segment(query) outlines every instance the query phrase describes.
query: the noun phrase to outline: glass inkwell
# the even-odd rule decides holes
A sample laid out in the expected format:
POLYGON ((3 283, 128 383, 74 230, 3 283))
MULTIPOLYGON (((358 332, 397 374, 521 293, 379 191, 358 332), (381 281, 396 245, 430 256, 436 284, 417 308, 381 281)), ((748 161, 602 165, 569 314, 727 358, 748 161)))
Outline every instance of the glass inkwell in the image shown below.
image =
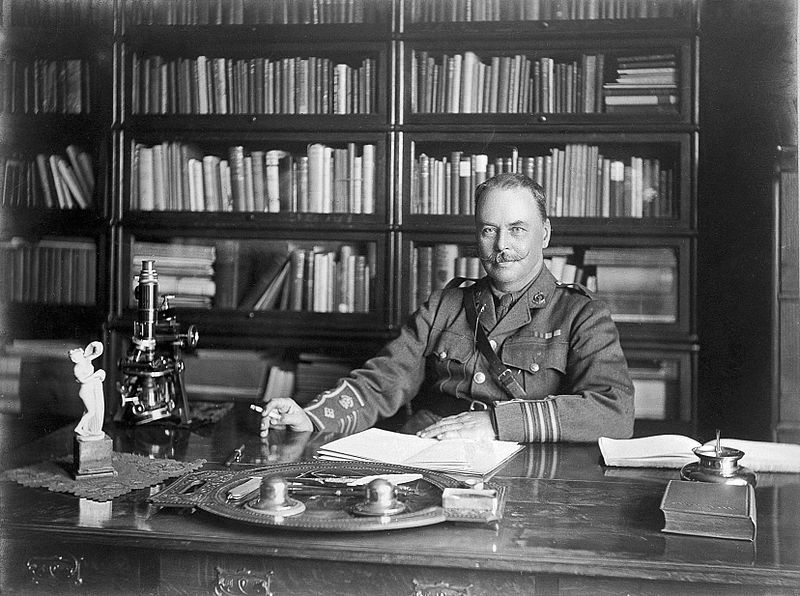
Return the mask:
POLYGON ((741 450, 722 446, 720 442, 720 434, 719 429, 716 434, 716 441, 714 445, 702 445, 692 450, 700 460, 685 465, 681 468, 680 475, 683 480, 706 482, 731 485, 749 485, 756 486, 756 476, 754 472, 738 463, 745 454, 741 450))

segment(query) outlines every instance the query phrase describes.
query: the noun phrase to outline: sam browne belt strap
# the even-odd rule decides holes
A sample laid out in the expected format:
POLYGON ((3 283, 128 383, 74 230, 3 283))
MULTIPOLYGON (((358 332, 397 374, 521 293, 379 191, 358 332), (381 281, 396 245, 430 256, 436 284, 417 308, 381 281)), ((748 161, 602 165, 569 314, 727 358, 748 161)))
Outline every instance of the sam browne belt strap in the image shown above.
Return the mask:
POLYGON ((480 321, 475 302, 475 293, 468 289, 463 292, 466 318, 471 328, 475 330, 475 340, 477 348, 487 361, 491 372, 496 380, 512 399, 525 399, 526 395, 522 387, 511 370, 500 360, 490 344, 483 325, 480 321))

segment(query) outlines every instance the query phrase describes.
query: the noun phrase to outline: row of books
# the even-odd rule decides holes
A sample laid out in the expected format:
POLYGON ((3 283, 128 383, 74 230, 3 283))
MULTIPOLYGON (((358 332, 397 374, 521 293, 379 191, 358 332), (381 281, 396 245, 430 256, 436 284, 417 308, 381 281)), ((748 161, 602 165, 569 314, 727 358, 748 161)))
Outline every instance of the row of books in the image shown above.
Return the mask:
POLYGON ((306 24, 370 23, 378 21, 380 3, 375 0, 140 0, 127 3, 127 18, 129 23, 135 25, 213 25, 306 24))
POLYGON ((555 217, 608 217, 669 218, 674 216, 674 172, 657 158, 632 156, 624 160, 604 157, 597 146, 585 144, 567 144, 564 148, 554 147, 547 155, 521 156, 515 148, 508 157, 494 157, 490 160, 488 154, 470 154, 465 151, 454 151, 440 158, 431 157, 424 153, 419 154, 411 164, 410 208, 413 214, 474 214, 474 188, 487 178, 506 172, 521 172, 541 185, 546 193, 548 215, 555 217))
MULTIPOLYGON (((176 307, 237 309, 249 311, 262 310, 284 310, 351 313, 369 311, 376 260, 373 244, 365 250, 353 245, 303 247, 291 242, 273 242, 222 240, 207 244, 197 241, 166 243, 133 240, 131 247, 131 275, 134 288, 143 260, 154 260, 159 279, 159 293, 173 295, 169 302, 176 307)), ((129 306, 135 306, 136 301, 131 291, 129 306)))
MULTIPOLYGON (((380 3, 374 0, 140 0, 128 4, 127 18, 131 24, 198 25, 369 23, 378 21, 380 3)), ((409 0, 406 10, 411 22, 437 22, 527 20, 632 19, 639 18, 673 18, 689 5, 685 0, 409 0)))
POLYGON ((17 207, 59 209, 87 209, 91 207, 94 193, 95 181, 91 156, 73 144, 66 147, 66 156, 55 154, 37 154, 33 160, 22 157, 4 156, 0 155, 0 207, 17 207))
POLYGON ((407 0, 407 13, 412 23, 436 22, 483 21, 553 20, 620 19, 674 18, 680 15, 692 4, 687 0, 407 0))
POLYGON ((430 245, 414 243, 409 261, 410 271, 408 278, 408 294, 411 312, 427 301, 432 291, 443 289, 448 282, 456 277, 471 279, 476 279, 484 276, 484 271, 479 260, 468 247, 452 243, 438 243, 430 245))
MULTIPOLYGON (((131 249, 132 290, 135 287, 143 260, 154 260, 158 278, 158 290, 160 295, 173 295, 169 302, 172 306, 192 308, 211 308, 216 292, 216 285, 214 279, 214 266, 216 259, 216 246, 212 244, 180 243, 164 243, 140 241, 133 241, 131 249)), ((136 306, 136 299, 132 291, 130 296, 130 306, 136 306)))
POLYGON ((360 313, 370 312, 373 279, 375 270, 374 258, 360 252, 356 246, 345 244, 334 250, 321 247, 307 248, 297 248, 291 251, 288 256, 284 253, 273 253, 263 256, 261 273, 238 301, 238 309, 251 311, 258 310, 283 310, 317 312, 360 313))
POLYGON ((16 57, 0 57, 0 113, 25 114, 85 114, 90 112, 90 67, 88 61, 77 59, 54 60, 38 59, 23 59, 16 57))
POLYGON ((47 238, 32 243, 15 237, 0 243, 0 277, 4 280, 0 287, 0 303, 36 303, 82 305, 93 305, 95 301, 96 275, 96 247, 93 241, 80 238, 57 237, 47 238))
POLYGON ((411 56, 411 111, 415 113, 594 113, 603 111, 602 88, 605 54, 582 54, 575 59, 565 60, 548 57, 531 58, 522 54, 510 55, 480 55, 471 51, 453 55, 432 56, 429 51, 414 51, 411 56))
MULTIPOLYGON (((563 283, 581 283, 607 303, 615 321, 631 323, 674 323, 677 319, 677 263, 674 251, 669 248, 590 248, 580 253, 571 247, 554 246, 545 249, 544 263, 556 279, 563 283)), ((438 243, 433 245, 413 244, 409 261, 410 271, 408 292, 410 311, 414 310, 426 301, 431 292, 442 288, 454 277, 477 279, 485 274, 478 257, 469 255, 470 247, 451 243, 438 243)))
POLYGON ((629 323, 673 323, 677 321, 677 265, 674 250, 667 248, 588 248, 580 255, 570 247, 553 247, 545 250, 545 264, 556 279, 563 283, 580 283, 609 305, 614 321, 629 323))
POLYGON ((347 64, 325 57, 241 58, 209 57, 202 55, 196 57, 170 59, 155 55, 143 56, 132 54, 131 110, 133 114, 367 114, 375 113, 377 102, 377 71, 375 59, 367 57, 347 64))
POLYGON ((132 167, 131 209, 146 211, 212 211, 322 213, 373 213, 375 209, 375 145, 347 143, 337 148, 318 143, 308 144, 306 154, 293 153, 286 149, 246 150, 240 145, 229 147, 226 155, 207 154, 195 145, 177 141, 167 141, 151 146, 134 143, 132 167))
POLYGON ((110 0, 0 0, 0 27, 45 27, 60 28, 78 26, 89 24, 100 24, 109 23, 113 12, 114 3, 110 0))
POLYGON ((579 283, 585 286, 591 291, 596 291, 596 277, 591 270, 587 270, 580 264, 580 259, 576 257, 576 253, 572 247, 552 246, 546 248, 543 253, 544 255, 543 263, 558 282, 568 284, 575 283, 579 283))
POLYGON ((663 53, 626 56, 617 58, 615 82, 603 83, 603 95, 606 112, 621 112, 647 110, 676 111, 679 103, 678 90, 678 76, 676 56, 672 51, 663 53))

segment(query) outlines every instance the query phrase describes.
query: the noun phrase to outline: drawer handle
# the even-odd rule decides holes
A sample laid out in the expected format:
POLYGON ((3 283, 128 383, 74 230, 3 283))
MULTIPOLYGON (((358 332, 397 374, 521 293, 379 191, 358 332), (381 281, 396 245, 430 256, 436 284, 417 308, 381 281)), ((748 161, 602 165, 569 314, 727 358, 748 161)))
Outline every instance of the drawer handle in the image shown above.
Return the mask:
POLYGON ((215 596, 250 596, 254 595, 263 596, 273 596, 271 589, 271 584, 273 572, 269 571, 266 575, 257 575, 250 570, 242 569, 235 571, 227 571, 217 567, 217 583, 214 589, 215 596))
POLYGON ((58 555, 50 557, 35 557, 29 558, 26 562, 26 567, 30 581, 37 585, 41 582, 51 583, 68 581, 77 586, 82 585, 83 581, 81 574, 81 564, 82 560, 70 554, 66 555, 58 555))
POLYGON ((439 582, 432 584, 425 584, 413 579, 413 587, 412 596, 470 596, 470 589, 473 585, 461 586, 452 586, 445 582, 439 582))

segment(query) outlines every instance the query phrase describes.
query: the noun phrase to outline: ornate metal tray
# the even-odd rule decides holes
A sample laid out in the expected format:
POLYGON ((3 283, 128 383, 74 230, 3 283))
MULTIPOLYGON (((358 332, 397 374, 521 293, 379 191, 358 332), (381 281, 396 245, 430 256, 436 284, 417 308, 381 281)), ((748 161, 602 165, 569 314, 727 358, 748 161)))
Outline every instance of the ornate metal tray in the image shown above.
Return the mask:
POLYGON ((149 499, 153 504, 165 507, 194 507, 221 517, 247 523, 278 528, 342 532, 371 531, 417 527, 435 524, 458 517, 448 516, 442 506, 442 490, 463 486, 460 482, 446 475, 430 471, 389 464, 350 462, 310 461, 273 465, 234 472, 223 470, 208 470, 191 473, 177 480, 164 490, 149 499), (402 490, 398 490, 397 498, 404 506, 402 512, 390 515, 372 516, 360 516, 353 512, 364 499, 363 492, 349 490, 344 495, 326 494, 291 495, 305 505, 305 510, 295 515, 272 515, 254 510, 253 504, 259 499, 258 491, 238 501, 231 501, 228 492, 254 477, 279 477, 289 481, 313 478, 361 477, 383 474, 402 474, 417 473, 421 478, 402 485, 402 490))

